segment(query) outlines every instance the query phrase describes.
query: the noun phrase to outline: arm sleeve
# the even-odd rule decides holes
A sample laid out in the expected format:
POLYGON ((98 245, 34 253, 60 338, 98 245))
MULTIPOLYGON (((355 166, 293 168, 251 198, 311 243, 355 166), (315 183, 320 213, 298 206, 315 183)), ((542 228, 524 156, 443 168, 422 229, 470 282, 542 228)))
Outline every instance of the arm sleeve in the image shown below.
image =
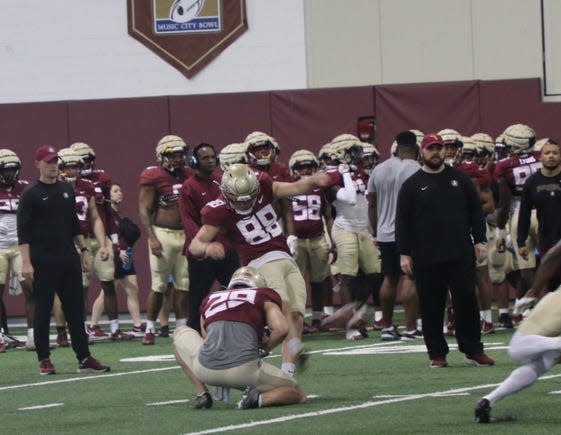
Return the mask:
POLYGON ((469 177, 465 176, 464 179, 464 184, 466 192, 468 204, 468 208, 470 211, 470 222, 473 239, 475 244, 480 243, 484 243, 487 241, 486 236, 486 227, 485 218, 481 204, 481 201, 474 184, 469 177))
POLYGON ((395 229, 396 243, 398 254, 403 255, 411 255, 412 231, 412 225, 408 222, 412 222, 412 212, 411 201, 409 197, 409 193, 407 188, 407 184, 403 184, 399 192, 398 196, 396 214, 396 225, 395 229))
POLYGON ((533 204, 532 202, 531 195, 532 187, 531 182, 532 178, 529 178, 525 183, 522 191, 520 208, 518 217, 517 240, 517 245, 520 247, 524 247, 526 244, 526 239, 527 239, 530 226, 531 218, 531 213, 533 204))
POLYGON ((352 205, 356 205, 356 189, 353 181, 349 172, 342 175, 344 186, 338 190, 336 194, 336 199, 342 202, 352 205))
POLYGON ((17 224, 18 244, 31 244, 31 234, 32 224, 31 220, 32 200, 32 192, 28 190, 23 193, 20 198, 17 213, 17 224))

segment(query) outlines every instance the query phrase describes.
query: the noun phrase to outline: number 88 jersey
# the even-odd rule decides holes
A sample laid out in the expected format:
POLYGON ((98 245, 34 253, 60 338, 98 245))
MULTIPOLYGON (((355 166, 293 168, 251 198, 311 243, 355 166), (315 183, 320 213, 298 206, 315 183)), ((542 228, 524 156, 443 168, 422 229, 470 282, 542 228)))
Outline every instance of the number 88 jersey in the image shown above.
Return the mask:
POLYGON ((227 205, 222 194, 217 199, 206 204, 201 213, 201 221, 203 225, 210 225, 216 227, 222 227, 226 230, 227 234, 233 241, 239 253, 242 265, 247 265, 249 262, 273 251, 283 252, 290 256, 282 228, 278 221, 278 216, 273 206, 274 197, 272 187, 273 181, 268 174, 256 171, 260 187, 258 196, 250 213, 242 215, 238 214, 227 205))

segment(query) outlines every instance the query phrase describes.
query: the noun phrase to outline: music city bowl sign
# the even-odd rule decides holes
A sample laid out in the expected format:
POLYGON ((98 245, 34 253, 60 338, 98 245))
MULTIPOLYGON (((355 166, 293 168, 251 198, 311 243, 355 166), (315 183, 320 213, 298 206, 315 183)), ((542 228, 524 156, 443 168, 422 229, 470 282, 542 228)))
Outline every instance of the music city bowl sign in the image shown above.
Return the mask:
POLYGON ((127 0, 128 22, 128 34, 137 40, 189 78, 194 75, 215 58, 244 32, 248 29, 245 8, 245 0, 127 0))

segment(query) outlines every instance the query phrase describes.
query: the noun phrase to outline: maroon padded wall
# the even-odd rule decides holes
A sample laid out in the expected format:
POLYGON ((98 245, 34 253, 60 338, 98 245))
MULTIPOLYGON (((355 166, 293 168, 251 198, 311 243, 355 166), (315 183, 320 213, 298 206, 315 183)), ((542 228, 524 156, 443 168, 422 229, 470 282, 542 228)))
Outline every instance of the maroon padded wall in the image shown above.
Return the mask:
POLYGON ((380 86, 376 86, 376 108, 378 132, 377 141, 378 147, 384 158, 389 156, 389 149, 397 133, 404 130, 417 129, 425 133, 437 132, 445 128, 452 128, 461 132, 473 132, 478 131, 480 122, 479 115, 479 98, 477 81, 456 82, 429 84, 415 84, 380 86))
POLYGON ((271 109, 272 127, 270 132, 278 141, 281 146, 281 160, 287 161, 292 153, 300 148, 306 148, 316 152, 326 143, 341 133, 357 134, 357 117, 374 114, 374 96, 373 87, 355 87, 351 88, 321 89, 271 92, 271 109))
POLYGON ((258 92, 256 93, 221 94, 170 97, 169 102, 170 131, 183 137, 191 147, 201 142, 205 142, 215 145, 218 150, 231 143, 242 142, 249 132, 256 130, 269 132, 271 127, 270 100, 270 92, 258 92))

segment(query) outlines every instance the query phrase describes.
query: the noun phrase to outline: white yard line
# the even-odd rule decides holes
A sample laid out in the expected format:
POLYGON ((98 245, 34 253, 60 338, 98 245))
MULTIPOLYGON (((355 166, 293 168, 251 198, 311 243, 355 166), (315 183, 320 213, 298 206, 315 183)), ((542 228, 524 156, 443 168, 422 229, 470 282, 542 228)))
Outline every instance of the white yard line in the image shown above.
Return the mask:
POLYGON ((40 405, 27 407, 19 408, 18 409, 19 411, 23 411, 36 410, 50 408, 63 406, 63 403, 52 403, 50 404, 40 405))
POLYGON ((56 384, 69 383, 81 381, 87 381, 98 380, 106 378, 140 374, 172 370, 175 370, 181 368, 178 366, 171 367, 165 367, 161 368, 140 370, 128 372, 117 373, 101 374, 97 375, 93 374, 88 376, 79 377, 40 382, 0 387, 0 391, 12 390, 35 387, 55 385, 56 384))
POLYGON ((189 400, 187 399, 184 399, 180 400, 173 400, 169 401, 157 402, 147 403, 146 406, 163 406, 173 404, 180 404, 189 402, 189 400))

